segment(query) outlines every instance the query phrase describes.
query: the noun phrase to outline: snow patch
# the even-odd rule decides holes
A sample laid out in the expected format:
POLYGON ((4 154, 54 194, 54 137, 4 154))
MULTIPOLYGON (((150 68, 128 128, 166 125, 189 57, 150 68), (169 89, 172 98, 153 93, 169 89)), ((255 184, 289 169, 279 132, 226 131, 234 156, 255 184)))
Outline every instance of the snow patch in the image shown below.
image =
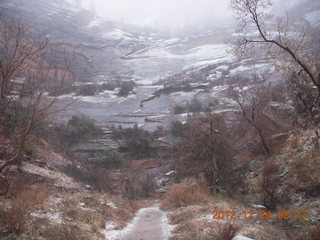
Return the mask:
POLYGON ((53 179, 55 183, 54 185, 58 187, 66 188, 71 189, 78 188, 80 187, 77 183, 73 181, 73 179, 63 174, 56 171, 52 171, 29 163, 24 162, 22 168, 22 170, 28 173, 36 175, 45 177, 51 179, 53 179))
POLYGON ((113 39, 120 39, 131 40, 135 37, 133 35, 120 29, 114 29, 113 31, 106 33, 105 32, 102 36, 106 38, 113 39))
POLYGON ((169 176, 173 174, 174 172, 175 174, 175 171, 171 171, 167 173, 166 172, 165 176, 169 176))
POLYGON ((117 206, 112 202, 108 202, 106 205, 114 209, 117 209, 117 206))
POLYGON ((254 240, 254 239, 246 237, 241 235, 237 235, 237 236, 232 239, 235 240, 254 240))
POLYGON ((139 221, 148 211, 152 210, 159 211, 161 214, 161 220, 160 220, 162 224, 161 228, 164 238, 164 239, 168 239, 169 236, 173 227, 168 223, 168 219, 166 213, 165 213, 159 209, 159 206, 155 206, 153 207, 143 208, 139 210, 134 218, 125 228, 120 230, 114 229, 114 225, 112 222, 106 223, 106 231, 103 232, 107 239, 112 240, 118 240, 123 239, 124 236, 135 228, 139 221))
POLYGON ((248 204, 252 207, 258 209, 266 209, 266 207, 262 205, 256 204, 248 204))

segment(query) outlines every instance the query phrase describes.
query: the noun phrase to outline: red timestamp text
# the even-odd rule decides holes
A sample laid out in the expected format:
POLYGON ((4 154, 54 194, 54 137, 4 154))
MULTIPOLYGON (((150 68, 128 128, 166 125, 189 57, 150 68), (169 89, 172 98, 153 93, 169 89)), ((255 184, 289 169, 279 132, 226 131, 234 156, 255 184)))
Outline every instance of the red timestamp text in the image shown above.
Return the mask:
POLYGON ((221 211, 212 211, 213 215, 212 219, 220 220, 224 219, 225 220, 248 219, 246 220, 254 219, 258 219, 262 220, 274 218, 273 219, 287 220, 290 219, 304 220, 303 219, 307 218, 308 214, 309 213, 305 210, 290 211, 288 210, 279 210, 275 212, 267 211, 268 210, 254 211, 249 210, 247 211, 239 211, 229 210, 225 211, 219 210, 221 211))

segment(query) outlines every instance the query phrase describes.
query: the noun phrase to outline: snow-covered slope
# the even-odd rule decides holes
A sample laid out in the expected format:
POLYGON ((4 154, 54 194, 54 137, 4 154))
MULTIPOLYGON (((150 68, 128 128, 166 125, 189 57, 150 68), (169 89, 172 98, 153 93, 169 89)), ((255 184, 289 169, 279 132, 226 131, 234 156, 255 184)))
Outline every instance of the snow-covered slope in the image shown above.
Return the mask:
MULTIPOLYGON (((157 85, 152 88, 137 86, 134 92, 127 97, 116 96, 117 91, 105 91, 90 97, 84 97, 75 104, 67 117, 73 114, 82 114, 89 115, 97 120, 102 126, 107 121, 112 123, 129 123, 136 122, 140 125, 147 124, 144 120, 147 116, 156 117, 161 116, 161 121, 167 118, 174 105, 185 103, 186 99, 195 97, 209 101, 219 98, 225 107, 229 109, 230 101, 226 99, 222 99, 220 94, 227 89, 226 81, 239 77, 249 81, 253 76, 267 76, 269 80, 278 81, 282 77, 275 73, 275 69, 267 64, 265 56, 259 55, 254 59, 248 58, 242 61, 237 60, 228 50, 224 40, 236 37, 230 28, 222 27, 189 36, 179 37, 162 33, 154 29, 146 29, 114 22, 107 19, 96 17, 91 13, 78 7, 70 1, 59 0, 55 1, 35 0, 8 0, 0 2, 0 11, 6 16, 19 15, 34 28, 40 37, 47 37, 59 49, 66 47, 67 51, 76 52, 80 59, 84 70, 77 73, 82 81, 95 82, 99 84, 116 80, 133 80, 139 85, 157 85), (159 88, 158 84, 168 86, 186 82, 197 85, 205 83, 210 85, 187 93, 180 92, 154 99, 145 103, 142 110, 140 102, 151 97, 159 88)), ((319 1, 309 0, 304 2, 294 20, 301 23, 307 21, 315 28, 319 23, 318 14, 320 7, 319 1)), ((63 101, 72 98, 72 94, 60 97, 63 101)))

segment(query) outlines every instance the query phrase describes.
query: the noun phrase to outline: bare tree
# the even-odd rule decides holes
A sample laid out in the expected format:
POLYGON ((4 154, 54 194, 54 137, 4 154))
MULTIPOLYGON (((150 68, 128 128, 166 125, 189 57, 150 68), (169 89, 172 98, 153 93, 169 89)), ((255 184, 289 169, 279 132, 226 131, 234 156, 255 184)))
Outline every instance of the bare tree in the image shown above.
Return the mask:
POLYGON ((22 21, 0 19, 0 136, 10 140, 11 144, 11 151, 8 150, 9 146, 2 146, 2 153, 7 153, 5 160, 0 166, 0 175, 11 165, 21 158, 26 143, 35 125, 49 116, 65 108, 65 106, 54 109, 51 107, 58 101, 58 97, 63 89, 65 80, 70 77, 67 62, 64 63, 64 69, 56 69, 51 58, 53 55, 49 47, 46 39, 38 41, 33 38, 29 31, 23 26, 22 21), (51 97, 47 97, 46 94, 53 86, 57 86, 54 93, 51 97))
POLYGON ((233 170, 233 155, 232 148, 228 143, 228 134, 224 119, 220 116, 216 114, 207 114, 207 115, 192 119, 188 124, 189 131, 188 129, 186 133, 186 137, 179 143, 174 146, 173 149, 174 156, 176 156, 178 160, 178 173, 182 175, 190 176, 195 176, 202 173, 214 192, 219 189, 231 193, 235 185, 234 178, 235 180, 235 173, 233 170))
MULTIPOLYGON (((259 95, 258 91, 260 90, 256 89, 250 91, 245 94, 241 92, 235 92, 232 94, 234 99, 240 107, 243 118, 255 129, 258 134, 262 144, 263 150, 266 155, 270 155, 271 153, 270 147, 268 146, 265 134, 264 133, 263 128, 266 129, 266 126, 262 126, 259 124, 264 106, 261 103, 261 99, 259 95)), ((268 101, 266 101, 264 105, 268 103, 268 101)))
POLYGON ((294 93, 306 106, 312 118, 318 114, 320 105, 320 75, 315 54, 316 48, 312 40, 306 33, 298 33, 295 28, 293 32, 289 30, 289 22, 288 17, 284 18, 280 18, 276 21, 272 21, 273 16, 267 13, 271 6, 271 0, 231 0, 231 6, 234 11, 236 17, 240 22, 240 30, 243 34, 237 41, 233 42, 235 52, 241 55, 257 45, 262 45, 274 60, 275 58, 274 50, 280 50, 280 53, 283 53, 287 61, 282 61, 282 64, 289 68, 294 72, 295 78, 294 86, 295 88, 294 93), (259 33, 245 34, 247 28, 254 27, 259 33))

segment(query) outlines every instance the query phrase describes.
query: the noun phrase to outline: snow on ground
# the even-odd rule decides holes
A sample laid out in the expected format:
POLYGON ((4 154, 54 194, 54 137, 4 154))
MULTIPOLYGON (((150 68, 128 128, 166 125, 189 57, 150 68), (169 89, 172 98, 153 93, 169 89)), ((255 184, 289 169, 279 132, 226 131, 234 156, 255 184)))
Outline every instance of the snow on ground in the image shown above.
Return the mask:
POLYGON ((184 52, 176 52, 175 47, 159 42, 152 47, 143 49, 143 51, 136 52, 126 57, 131 57, 125 60, 128 67, 134 70, 133 74, 139 78, 143 84, 154 84, 161 78, 172 76, 186 70, 192 69, 196 69, 200 70, 205 67, 215 64, 225 64, 233 62, 235 58, 232 54, 228 53, 226 44, 220 44, 204 45, 189 49, 184 52))
POLYGON ((235 240, 254 240, 254 239, 246 237, 241 235, 237 235, 237 236, 232 239, 235 240))
POLYGON ((256 204, 248 204, 252 207, 258 209, 266 209, 266 207, 262 205, 256 204))
POLYGON ((74 93, 67 94, 59 96, 58 99, 60 100, 69 99, 73 99, 77 98, 82 102, 94 103, 107 105, 108 104, 113 103, 118 104, 129 99, 133 99, 136 98, 136 94, 129 94, 129 95, 125 97, 121 97, 117 96, 118 91, 112 91, 106 90, 104 91, 92 96, 79 96, 74 93))
POLYGON ((139 210, 134 218, 125 228, 120 230, 114 229, 114 225, 111 221, 106 224, 106 231, 103 232, 107 239, 111 240, 115 240, 128 239, 128 236, 133 239, 140 239, 139 233, 141 233, 141 230, 148 235, 150 239, 153 237, 153 239, 168 239, 169 236, 172 229, 171 225, 168 223, 168 219, 166 213, 165 213, 159 209, 159 206, 152 206, 154 207, 143 208, 139 210), (149 225, 154 223, 158 223, 157 225, 149 226, 149 225), (153 229, 149 229, 152 227, 153 229))
POLYGON ((81 97, 81 101, 86 102, 104 104, 114 103, 118 104, 129 99, 137 98, 135 94, 129 94, 128 96, 124 97, 120 97, 113 94, 107 94, 101 93, 103 94, 100 94, 92 96, 87 96, 81 97))
POLYGON ((230 86, 226 84, 227 85, 224 85, 214 86, 211 91, 211 96, 214 97, 219 93, 228 89, 229 89, 230 86))
POLYGON ((216 64, 227 61, 230 59, 229 56, 225 56, 227 57, 223 57, 212 59, 206 60, 202 60, 198 62, 184 66, 183 69, 184 70, 186 70, 194 68, 198 68, 200 70, 211 65, 216 64))
POLYGON ((25 162, 24 161, 21 169, 26 172, 32 174, 45 177, 54 180, 54 184, 55 186, 69 189, 75 189, 80 188, 79 184, 77 183, 71 178, 57 171, 54 171, 37 166, 30 163, 25 162))
POLYGON ((216 44, 212 45, 204 45, 188 50, 187 58, 192 59, 201 59, 208 58, 206 59, 213 58, 221 58, 229 55, 227 52, 227 45, 225 44, 216 44))
POLYGON ((189 92, 176 92, 171 94, 170 97, 173 102, 173 103, 180 104, 185 104, 189 101, 195 97, 200 93, 204 91, 205 90, 200 89, 196 89, 196 90, 189 92))
POLYGON ((230 71, 230 76, 236 76, 240 73, 241 74, 249 75, 253 73, 257 74, 259 76, 263 75, 265 73, 270 73, 274 72, 275 68, 270 66, 268 63, 257 63, 259 64, 249 65, 241 65, 235 68, 230 71))
POLYGON ((100 27, 102 23, 106 22, 106 19, 102 18, 95 18, 95 19, 91 21, 87 27, 89 28, 94 27, 100 27))
POLYGON ((215 64, 222 62, 230 62, 234 60, 234 56, 228 53, 227 52, 227 44, 214 44, 212 45, 205 45, 190 49, 184 54, 174 54, 170 49, 164 48, 157 48, 157 47, 150 49, 142 54, 145 57, 161 58, 172 59, 183 59, 186 63, 182 70, 185 70, 190 68, 203 67, 210 65, 215 64))
POLYGON ((171 172, 167 172, 165 175, 165 176, 169 176, 173 174, 174 173, 176 172, 174 171, 169 171, 171 172))
POLYGON ((35 212, 31 213, 32 218, 33 217, 42 218, 48 219, 51 222, 57 224, 57 223, 59 224, 63 223, 62 217, 61 216, 59 212, 55 212, 54 211, 45 213, 35 212))
POLYGON ((114 209, 117 209, 117 206, 112 202, 108 202, 106 205, 114 209))
POLYGON ((120 39, 131 40, 135 37, 133 35, 120 29, 117 28, 110 32, 104 33, 103 32, 102 36, 109 39, 118 39, 116 40, 120 39))
POLYGON ((47 219, 52 223, 59 224, 63 222, 63 219, 60 212, 58 210, 57 212, 58 206, 62 204, 60 203, 64 200, 63 199, 59 197, 51 196, 46 202, 47 205, 52 207, 46 211, 41 210, 43 209, 38 209, 34 212, 31 213, 31 216, 38 218, 43 218, 47 219))
POLYGON ((187 54, 183 56, 186 60, 188 64, 183 68, 184 70, 192 68, 197 68, 201 67, 201 68, 214 64, 225 62, 231 62, 235 59, 233 55, 227 52, 228 45, 224 44, 215 44, 213 45, 205 45, 194 48, 189 50, 187 54))

